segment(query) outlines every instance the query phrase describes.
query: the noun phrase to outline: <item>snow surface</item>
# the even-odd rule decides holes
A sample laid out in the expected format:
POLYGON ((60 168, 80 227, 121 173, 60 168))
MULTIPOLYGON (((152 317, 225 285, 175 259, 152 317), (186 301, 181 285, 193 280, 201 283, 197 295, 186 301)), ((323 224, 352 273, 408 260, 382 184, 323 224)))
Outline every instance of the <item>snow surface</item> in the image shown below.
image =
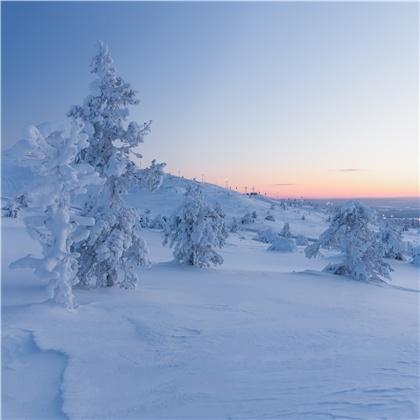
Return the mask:
MULTIPOLYGON (((205 193, 210 202, 218 201, 229 217, 241 217, 248 211, 258 211, 258 222, 244 226, 245 230, 231 235, 221 253, 225 261, 222 266, 205 270, 173 263, 171 249, 161 247, 161 233, 147 228, 143 233, 150 249, 152 269, 143 271, 139 287, 135 292, 114 288, 74 291, 79 307, 73 312, 44 301, 47 295, 43 283, 28 270, 8 270, 8 263, 23 255, 39 252, 38 245, 31 240, 18 220, 3 219, 2 284, 2 402, 3 418, 180 418, 276 418, 299 419, 368 418, 416 419, 419 415, 419 268, 405 262, 391 262, 394 271, 389 285, 366 284, 319 271, 338 257, 331 251, 316 259, 307 260, 300 245, 294 253, 267 252, 268 245, 255 240, 256 232, 270 228, 279 232, 286 221, 290 223, 291 234, 315 238, 326 228, 326 213, 308 208, 270 209, 270 199, 243 196, 216 186, 205 185, 205 193), (269 211, 276 218, 275 222, 263 220, 269 211)), ((149 208, 153 216, 170 214, 181 202, 183 192, 189 181, 168 176, 160 190, 154 193, 132 191, 129 200, 142 210, 149 208)))

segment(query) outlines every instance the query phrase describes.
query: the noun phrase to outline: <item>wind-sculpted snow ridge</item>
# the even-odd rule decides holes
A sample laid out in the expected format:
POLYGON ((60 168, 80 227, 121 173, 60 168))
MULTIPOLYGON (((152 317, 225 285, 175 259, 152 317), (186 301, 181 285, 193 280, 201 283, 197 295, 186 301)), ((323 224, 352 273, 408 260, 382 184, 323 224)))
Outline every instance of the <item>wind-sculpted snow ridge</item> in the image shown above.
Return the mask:
MULTIPOLYGON (((42 288, 30 272, 3 270, 3 332, 32 331, 38 347, 31 350, 35 355, 28 359, 28 351, 14 340, 3 340, 3 354, 13 355, 13 366, 22 366, 3 376, 3 412, 9 418, 17 417, 34 418, 41 412, 51 419, 65 414, 70 418, 117 419, 269 418, 301 419, 366 418, 414 419, 419 417, 419 323, 418 314, 419 294, 405 289, 417 289, 418 268, 406 262, 393 261, 393 287, 383 287, 319 272, 325 264, 338 256, 330 250, 317 260, 306 260, 301 246, 293 253, 267 253, 267 244, 255 241, 255 231, 243 231, 231 235, 221 253, 226 262, 217 268, 201 269, 172 263, 171 250, 162 247, 159 231, 145 230, 144 235, 150 247, 153 267, 142 275, 141 287, 135 292, 116 288, 74 291, 79 305, 76 312, 69 312, 60 306, 42 303, 42 288), (28 364, 35 356, 43 361, 28 364), (31 405, 32 413, 20 411, 31 405), (57 402, 62 389, 62 405, 57 402)), ((15 252, 36 252, 36 244, 25 239, 23 228, 16 221, 2 232, 10 245, 2 257, 2 267, 15 258, 15 252)), ((5 370, 10 366, 10 359, 6 359, 5 370)))
POLYGON ((2 399, 3 407, 2 414, 3 418, 67 418, 62 409, 63 399, 61 387, 64 373, 67 363, 67 357, 60 352, 53 350, 44 350, 38 344, 32 331, 21 329, 3 330, 2 335, 2 382, 8 386, 3 390, 2 399))

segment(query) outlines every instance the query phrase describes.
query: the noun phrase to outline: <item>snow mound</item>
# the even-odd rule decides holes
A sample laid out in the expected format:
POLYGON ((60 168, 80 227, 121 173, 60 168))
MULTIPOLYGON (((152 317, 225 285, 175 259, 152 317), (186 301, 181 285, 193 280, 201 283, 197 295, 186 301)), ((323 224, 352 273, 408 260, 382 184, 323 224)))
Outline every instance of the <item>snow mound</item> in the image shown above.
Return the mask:
POLYGON ((281 237, 279 237, 275 239, 275 240, 268 249, 269 251, 282 252, 294 252, 296 249, 296 245, 294 240, 292 239, 281 237))

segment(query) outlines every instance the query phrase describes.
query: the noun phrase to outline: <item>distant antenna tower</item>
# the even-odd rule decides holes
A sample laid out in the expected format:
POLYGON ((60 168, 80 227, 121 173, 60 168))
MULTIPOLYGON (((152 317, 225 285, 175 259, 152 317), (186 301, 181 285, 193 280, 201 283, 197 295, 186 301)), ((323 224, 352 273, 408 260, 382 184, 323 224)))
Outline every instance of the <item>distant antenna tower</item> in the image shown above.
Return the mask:
POLYGON ((205 177, 204 173, 201 175, 201 179, 202 183, 204 183, 205 177))
POLYGON ((225 184, 226 189, 230 188, 229 187, 229 181, 227 180, 226 179, 225 184))
POLYGON ((245 191, 245 194, 247 194, 247 189, 248 191, 247 186, 244 187, 245 191))

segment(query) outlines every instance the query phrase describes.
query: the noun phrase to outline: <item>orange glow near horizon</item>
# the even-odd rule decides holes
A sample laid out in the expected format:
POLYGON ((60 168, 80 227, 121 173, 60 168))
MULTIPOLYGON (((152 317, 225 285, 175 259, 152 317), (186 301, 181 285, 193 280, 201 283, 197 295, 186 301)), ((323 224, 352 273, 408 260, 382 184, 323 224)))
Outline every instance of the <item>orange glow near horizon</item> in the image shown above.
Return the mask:
POLYGON ((228 178, 215 180, 209 179, 205 181, 243 193, 257 192, 275 198, 308 198, 316 199, 339 198, 379 198, 420 197, 419 184, 418 180, 405 180, 405 182, 400 182, 396 180, 390 180, 386 181, 379 179, 355 179, 351 177, 328 177, 314 177, 309 180, 300 179, 300 182, 293 183, 271 184, 258 182, 252 183, 236 182, 230 182, 228 178))

